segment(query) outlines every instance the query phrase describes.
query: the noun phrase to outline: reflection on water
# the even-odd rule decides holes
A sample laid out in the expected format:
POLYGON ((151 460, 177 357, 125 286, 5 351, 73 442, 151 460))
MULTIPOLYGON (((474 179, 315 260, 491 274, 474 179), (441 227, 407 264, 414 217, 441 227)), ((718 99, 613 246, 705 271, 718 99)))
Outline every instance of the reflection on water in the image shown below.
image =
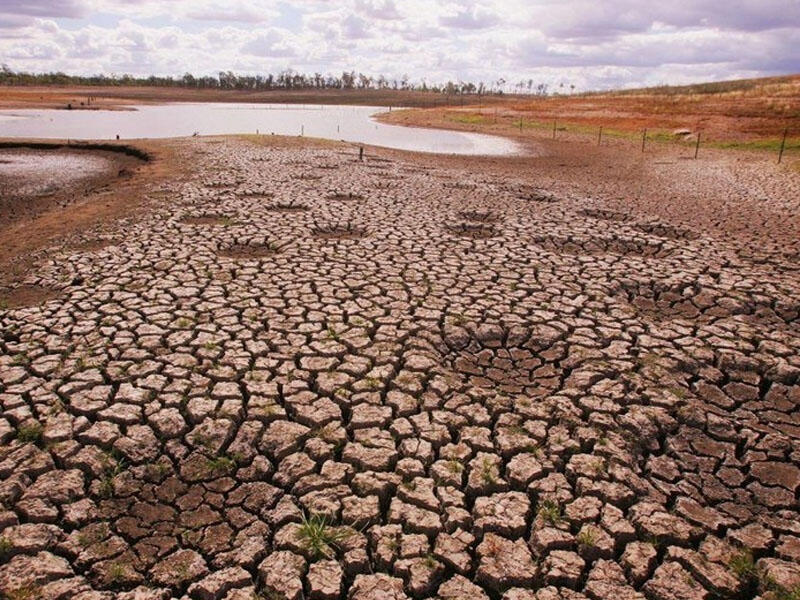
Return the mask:
POLYGON ((370 117, 384 109, 375 107, 333 106, 311 106, 260 104, 195 103, 139 106, 134 111, 44 110, 0 111, 0 137, 13 137, 86 140, 113 139, 118 135, 122 139, 157 138, 244 133, 299 135, 366 144, 413 151, 475 155, 479 154, 500 155, 521 152, 516 144, 507 139, 485 135, 429 129, 392 126, 375 122, 370 117))

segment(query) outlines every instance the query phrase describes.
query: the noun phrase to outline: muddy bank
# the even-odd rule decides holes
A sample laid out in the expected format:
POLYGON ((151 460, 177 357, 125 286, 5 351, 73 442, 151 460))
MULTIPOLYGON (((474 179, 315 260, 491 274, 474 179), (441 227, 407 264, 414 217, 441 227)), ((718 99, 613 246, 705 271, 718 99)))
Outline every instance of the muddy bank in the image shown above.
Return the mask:
POLYGON ((111 144, 69 144, 2 141, 0 145, 0 287, 6 288, 22 280, 35 259, 40 259, 49 246, 65 236, 78 234, 93 225, 105 223, 136 210, 150 189, 169 174, 186 167, 170 163, 171 150, 162 144, 143 142, 136 147, 111 144))
POLYGON ((83 200, 88 192, 100 186, 131 175, 134 169, 142 164, 144 159, 113 150, 88 147, 78 149, 68 146, 49 144, 22 144, 0 143, 0 226, 5 226, 38 216, 55 208, 65 209, 76 202, 83 200))

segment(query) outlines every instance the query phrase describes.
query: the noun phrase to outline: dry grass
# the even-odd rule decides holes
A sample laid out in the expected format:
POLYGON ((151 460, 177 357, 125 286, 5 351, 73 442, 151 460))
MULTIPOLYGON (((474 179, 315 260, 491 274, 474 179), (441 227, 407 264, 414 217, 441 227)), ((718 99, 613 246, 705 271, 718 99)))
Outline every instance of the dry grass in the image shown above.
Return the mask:
POLYGON ((418 111, 399 111, 383 117, 385 121, 400 124, 437 127, 523 137, 537 134, 544 136, 551 132, 555 123, 558 132, 584 133, 588 137, 596 138, 602 125, 604 137, 637 136, 646 128, 650 139, 678 139, 673 135, 676 131, 701 132, 703 140, 723 144, 742 144, 755 150, 760 144, 773 149, 787 127, 790 131, 790 150, 800 134, 800 75, 788 77, 637 90, 568 96, 530 97, 508 97, 497 105, 437 108, 418 111))

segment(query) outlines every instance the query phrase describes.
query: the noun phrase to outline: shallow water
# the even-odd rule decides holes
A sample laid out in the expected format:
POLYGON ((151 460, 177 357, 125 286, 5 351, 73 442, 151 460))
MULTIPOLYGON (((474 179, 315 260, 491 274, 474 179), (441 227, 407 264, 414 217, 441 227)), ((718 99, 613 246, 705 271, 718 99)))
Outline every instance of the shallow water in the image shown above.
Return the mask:
POLYGON ((85 140, 116 139, 161 138, 244 133, 255 134, 299 135, 422 152, 469 155, 503 155, 519 153, 521 149, 513 142, 503 138, 478 134, 387 125, 375 121, 370 117, 385 110, 378 107, 209 103, 188 103, 139 106, 129 111, 63 110, 17 110, 0 111, 0 137, 12 137, 85 140))

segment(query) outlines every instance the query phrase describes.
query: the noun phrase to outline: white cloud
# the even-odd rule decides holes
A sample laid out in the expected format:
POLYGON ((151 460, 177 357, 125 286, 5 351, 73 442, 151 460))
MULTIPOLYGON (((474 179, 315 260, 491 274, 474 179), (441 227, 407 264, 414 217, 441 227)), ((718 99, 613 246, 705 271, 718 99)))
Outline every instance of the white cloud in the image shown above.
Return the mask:
POLYGON ((458 29, 488 29, 498 24, 500 20, 499 16, 493 11, 481 5, 477 5, 468 7, 462 6, 457 6, 452 10, 439 17, 439 22, 442 26, 451 27, 458 29))
POLYGON ((259 33, 251 40, 241 46, 241 53, 262 57, 284 58, 289 57, 294 57, 298 55, 297 50, 300 45, 293 41, 287 32, 274 28, 259 33))
POLYGON ((668 3, 647 3, 637 0, 344 0, 335 3, 319 0, 30 0, 22 6, 17 0, 0 0, 0 58, 15 70, 58 71, 80 74, 107 73, 205 75, 230 70, 257 75, 289 69, 305 72, 336 73, 353 70, 398 81, 407 73, 413 81, 441 82, 462 80, 548 83, 552 89, 567 81, 581 89, 763 75, 800 71, 800 4, 797 0, 673 0, 668 3))
POLYGON ((369 18, 383 20, 399 20, 401 17, 394 0, 355 0, 355 7, 358 12, 369 18))
POLYGON ((197 4, 186 12, 186 18, 197 20, 250 23, 259 23, 273 19, 279 14, 275 11, 260 9, 254 6, 241 2, 232 4, 226 3, 215 3, 197 4))

